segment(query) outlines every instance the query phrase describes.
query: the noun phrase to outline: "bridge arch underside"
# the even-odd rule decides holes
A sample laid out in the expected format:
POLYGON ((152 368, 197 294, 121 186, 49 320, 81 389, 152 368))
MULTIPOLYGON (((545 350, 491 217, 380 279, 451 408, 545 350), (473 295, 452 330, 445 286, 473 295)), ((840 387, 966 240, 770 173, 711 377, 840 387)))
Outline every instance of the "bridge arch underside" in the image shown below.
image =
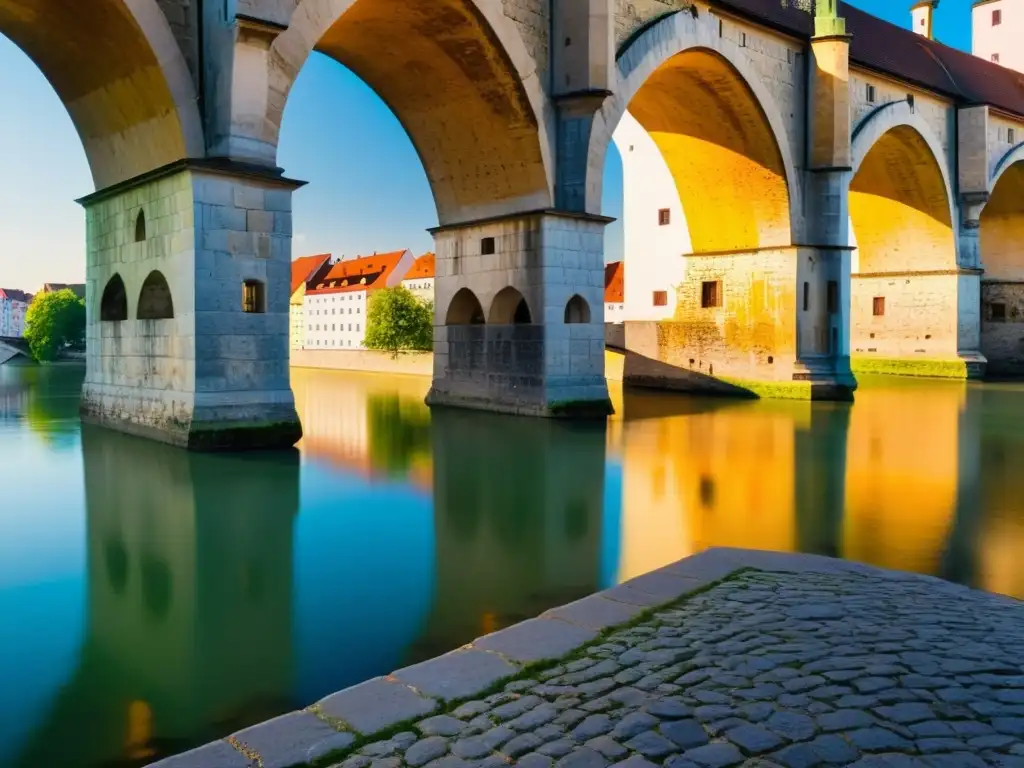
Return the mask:
MULTIPOLYGON (((663 287, 676 293, 675 312, 670 321, 660 322, 656 333, 657 359, 699 374, 755 380, 792 380, 797 351, 796 294, 798 259, 793 247, 788 180, 780 147, 785 138, 776 135, 757 98, 742 75, 725 57, 709 49, 692 48, 670 57, 655 70, 629 100, 628 111, 652 138, 673 180, 691 243, 691 252, 683 255, 682 282, 663 287)), ((641 227, 656 225, 658 211, 644 212, 652 220, 641 227)), ((630 163, 628 147, 622 161, 630 163)))
POLYGON ((956 361, 958 349, 958 315, 963 287, 957 268, 955 240, 947 181, 931 146, 914 127, 899 124, 882 134, 864 156, 850 183, 849 205, 853 251, 851 270, 851 354, 856 359, 875 358, 871 369, 894 373, 929 373, 928 366, 937 366, 934 375, 943 367, 934 361, 956 361))
POLYGON ((115 184, 193 154, 203 155, 203 142, 194 95, 186 67, 167 24, 155 0, 142 0, 130 4, 123 0, 90 0, 84 3, 61 0, 0 0, 0 32, 26 53, 47 78, 66 107, 82 141, 97 190, 115 184))
POLYGON ((532 72, 526 82, 482 10, 491 0, 427 0, 415 3, 391 0, 304 0, 294 14, 290 28, 273 44, 267 140, 276 146, 285 99, 305 59, 314 49, 345 65, 364 81, 386 103, 404 127, 418 153, 431 186, 441 226, 514 212, 550 207, 552 198, 546 167, 537 78, 532 72))
POLYGON ((988 361, 987 371, 996 375, 1024 375, 1024 160, 1012 164, 999 176, 981 216, 979 233, 981 257, 984 270, 981 287, 981 351, 988 361))

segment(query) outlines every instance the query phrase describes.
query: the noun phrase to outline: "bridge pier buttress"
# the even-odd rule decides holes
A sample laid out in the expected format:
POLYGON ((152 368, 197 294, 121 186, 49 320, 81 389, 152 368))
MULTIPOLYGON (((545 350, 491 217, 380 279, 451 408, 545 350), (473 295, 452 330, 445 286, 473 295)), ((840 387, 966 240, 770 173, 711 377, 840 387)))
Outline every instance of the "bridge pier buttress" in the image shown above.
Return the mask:
POLYGON ((608 218, 544 210, 433 229, 436 256, 434 378, 427 402, 430 406, 448 405, 524 415, 570 418, 604 417, 613 412, 604 374, 603 230, 608 218))
POLYGON ((80 200, 87 212, 87 369, 81 404, 82 420, 194 450, 274 449, 292 446, 302 435, 289 380, 288 353, 291 222, 291 193, 301 184, 264 169, 215 160, 185 160, 103 190, 80 200))

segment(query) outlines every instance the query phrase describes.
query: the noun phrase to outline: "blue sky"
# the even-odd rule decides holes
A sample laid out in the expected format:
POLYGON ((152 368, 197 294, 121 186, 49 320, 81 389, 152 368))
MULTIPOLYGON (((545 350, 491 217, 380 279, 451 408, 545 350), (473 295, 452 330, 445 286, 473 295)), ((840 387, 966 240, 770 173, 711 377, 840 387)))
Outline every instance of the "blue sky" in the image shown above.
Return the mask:
MULTIPOLYGON (((408 247, 418 253, 430 249, 433 243, 425 228, 436 225, 436 212, 421 164, 397 120, 370 89, 342 66, 315 54, 301 73, 287 105, 278 160, 290 176, 311 182, 294 197, 294 256, 325 251, 344 256, 408 247)), ((0 172, 7 181, 0 188, 0 286, 36 290, 44 282, 68 282, 84 280, 84 214, 74 199, 94 190, 80 141, 64 108, 37 67, 8 40, 0 36, 0 103, 19 107, 5 110, 0 120, 0 172)), ((970 0, 943 0, 938 13, 936 36, 945 43, 967 49, 970 44, 970 0)), ((606 170, 604 214, 621 216, 621 162, 612 148, 606 170)), ((853 5, 908 27, 910 0, 854 0, 853 5)), ((606 247, 609 255, 621 254, 621 222, 608 227, 606 247)))

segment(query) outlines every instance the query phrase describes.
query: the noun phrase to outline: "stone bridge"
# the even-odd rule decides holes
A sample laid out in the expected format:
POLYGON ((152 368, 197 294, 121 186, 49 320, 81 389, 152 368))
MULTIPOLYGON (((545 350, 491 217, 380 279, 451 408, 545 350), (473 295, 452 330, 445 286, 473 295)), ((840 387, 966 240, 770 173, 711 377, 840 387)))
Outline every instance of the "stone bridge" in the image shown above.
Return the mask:
POLYGON ((424 164, 438 212, 434 385, 428 402, 543 415, 604 414, 610 409, 604 375, 602 172, 611 136, 626 115, 654 145, 676 194, 661 207, 681 210, 690 242, 677 250, 672 316, 636 337, 653 342, 643 355, 693 372, 792 396, 848 398, 853 390, 851 351, 876 368, 927 367, 958 376, 1023 365, 1024 92, 1019 75, 824 0, 817 17, 774 0, 95 0, 0 0, 0 29, 33 59, 53 85, 78 128, 97 189, 81 201, 87 211, 88 369, 81 410, 85 419, 196 449, 291 446, 301 433, 288 379, 288 300, 293 182, 276 163, 280 125, 290 89, 311 51, 318 50, 350 68, 378 93, 404 125, 424 164))

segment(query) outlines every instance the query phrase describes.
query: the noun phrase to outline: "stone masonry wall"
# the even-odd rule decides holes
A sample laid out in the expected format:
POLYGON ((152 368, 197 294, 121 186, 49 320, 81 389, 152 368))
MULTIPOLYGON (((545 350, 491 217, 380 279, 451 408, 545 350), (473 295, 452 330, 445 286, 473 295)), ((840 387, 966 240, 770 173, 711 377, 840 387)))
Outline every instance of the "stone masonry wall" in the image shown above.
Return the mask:
MULTIPOLYGON (((502 0, 504 14, 513 21, 519 31, 527 50, 534 61, 538 72, 543 73, 548 70, 549 58, 548 31, 550 27, 550 13, 549 0, 502 0)), ((542 82, 547 83, 547 78, 543 77, 542 82)))
POLYGON ((684 280, 677 290, 677 308, 673 320, 659 324, 657 360, 711 376, 764 380, 792 380, 796 351, 796 303, 797 257, 793 249, 769 249, 758 252, 717 256, 688 256, 684 280), (719 280, 722 296, 721 306, 702 308, 702 284, 719 280))
POLYGON ((981 352, 988 360, 987 371, 997 375, 1018 375, 1024 372, 1024 283, 991 281, 981 283, 982 305, 981 332, 981 352), (1002 316, 997 315, 993 310, 993 305, 1002 305, 1002 316))
POLYGON ((192 414, 195 373, 194 338, 194 214, 192 190, 188 173, 179 173, 87 205, 87 299, 87 370, 83 393, 83 408, 107 420, 124 421, 147 427, 160 428, 166 424, 189 423, 192 414), (139 297, 143 282, 153 269, 161 272, 168 283, 174 306, 174 319, 136 320, 139 297), (106 285, 117 274, 123 281, 127 298, 127 320, 100 321, 100 303, 106 285), (135 242, 137 218, 141 210, 146 217, 146 241, 135 242))
POLYGON ((958 312, 958 274, 951 273, 932 275, 896 275, 876 277, 853 277, 851 315, 851 351, 853 355, 868 355, 886 358, 950 359, 957 356, 958 312), (873 301, 874 297, 885 297, 884 316, 873 316, 873 301))
POLYGON ((988 126, 988 142, 989 152, 988 165, 990 178, 995 171, 998 164, 1010 150, 1024 142, 1024 119, 1015 119, 990 111, 988 126))
POLYGON ((233 422, 296 421, 288 370, 291 239, 291 189, 267 180, 248 180, 198 172, 193 174, 197 223, 202 214, 202 229, 198 232, 195 256, 195 283, 196 421, 213 423, 233 422), (261 281, 265 290, 265 307, 263 312, 245 313, 242 307, 242 287, 245 280, 261 281))
POLYGON ((475 400, 501 404, 519 412, 544 412, 550 403, 574 400, 607 400, 604 378, 603 223, 567 217, 532 215, 439 231, 435 235, 436 246, 434 391, 467 402, 475 400), (496 295, 508 286, 520 291, 530 310, 531 325, 515 326, 490 323, 496 295), (462 287, 474 292, 489 323, 482 326, 445 326, 450 301, 462 287), (566 304, 574 294, 583 297, 590 309, 590 323, 564 324, 566 304), (482 254, 482 239, 494 237, 494 254, 482 254))
POLYGON ((908 94, 913 94, 915 101, 915 112, 921 116, 934 134, 945 156, 937 159, 941 166, 950 170, 950 178, 955 178, 950 161, 951 156, 952 126, 956 117, 954 108, 950 103, 927 92, 915 88, 909 85, 873 75, 851 66, 850 79, 850 100, 851 122, 854 129, 869 114, 885 103, 906 100, 908 94), (874 86, 874 101, 868 101, 868 85, 874 86))

